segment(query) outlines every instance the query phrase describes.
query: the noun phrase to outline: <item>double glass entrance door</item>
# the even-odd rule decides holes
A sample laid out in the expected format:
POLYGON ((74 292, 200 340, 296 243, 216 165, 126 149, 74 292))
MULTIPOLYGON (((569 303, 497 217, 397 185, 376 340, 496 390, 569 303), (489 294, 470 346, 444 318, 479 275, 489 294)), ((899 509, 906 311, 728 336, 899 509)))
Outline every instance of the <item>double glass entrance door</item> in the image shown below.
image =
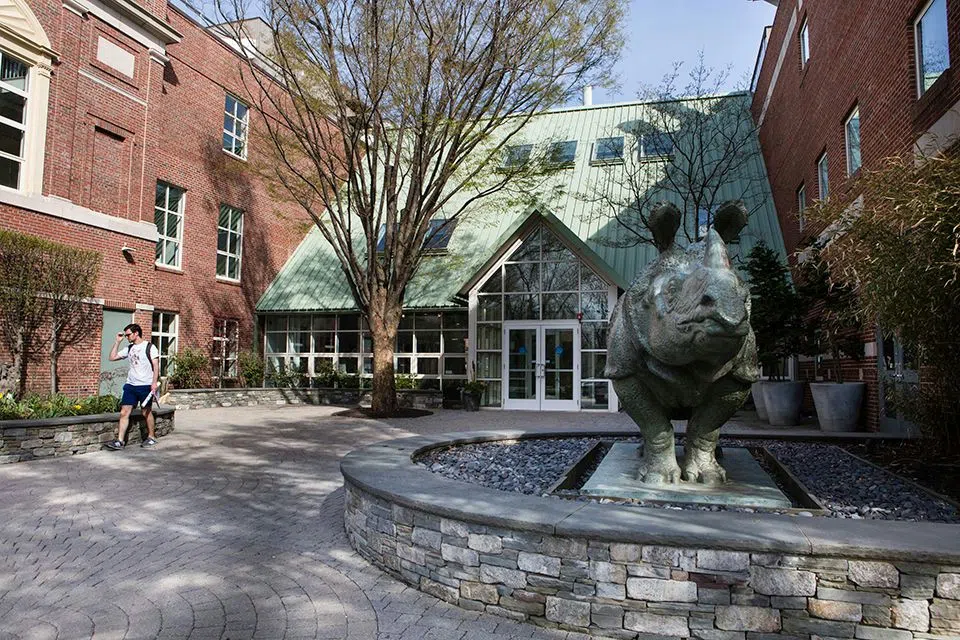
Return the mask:
POLYGON ((575 322, 552 323, 534 322, 505 322, 503 332, 504 392, 503 405, 505 409, 550 410, 579 410, 580 350, 579 325, 575 322))

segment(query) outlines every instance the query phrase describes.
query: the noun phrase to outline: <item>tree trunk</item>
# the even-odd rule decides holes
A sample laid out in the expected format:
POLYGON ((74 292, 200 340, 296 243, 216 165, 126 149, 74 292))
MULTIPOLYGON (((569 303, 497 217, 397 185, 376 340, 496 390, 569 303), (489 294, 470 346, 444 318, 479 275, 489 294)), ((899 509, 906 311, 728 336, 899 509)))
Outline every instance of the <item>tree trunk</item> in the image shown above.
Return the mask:
POLYGON ((373 351, 373 368, 372 411, 376 417, 388 417, 397 413, 398 407, 395 383, 394 354, 397 332, 402 309, 399 304, 393 305, 385 301, 379 309, 370 309, 369 320, 373 351))
POLYGON ((16 343, 17 347, 13 355, 14 363, 14 369, 18 377, 17 384, 17 391, 16 395, 19 400, 25 396, 26 388, 27 367, 28 359, 26 356, 26 348, 23 327, 17 329, 16 343))
POLYGON ((58 377, 57 373, 58 357, 58 328, 54 322, 52 337, 51 335, 49 372, 50 376, 50 388, 51 394, 56 394, 58 391, 58 377))

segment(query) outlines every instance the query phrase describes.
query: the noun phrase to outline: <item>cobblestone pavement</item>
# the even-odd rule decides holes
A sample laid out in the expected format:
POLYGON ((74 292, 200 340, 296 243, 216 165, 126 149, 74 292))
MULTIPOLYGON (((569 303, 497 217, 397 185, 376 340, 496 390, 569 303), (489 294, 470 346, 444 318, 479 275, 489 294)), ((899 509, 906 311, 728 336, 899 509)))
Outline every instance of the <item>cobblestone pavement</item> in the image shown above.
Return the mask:
POLYGON ((331 417, 335 409, 319 407, 213 409, 179 412, 175 431, 151 451, 139 448, 0 466, 0 639, 87 638, 333 638, 395 640, 573 639, 587 636, 517 623, 491 615, 465 611, 410 588, 375 569, 351 550, 343 530, 343 492, 338 460, 353 448, 385 439, 425 433, 486 428, 573 428, 585 424, 634 430, 623 415, 438 412, 427 418, 382 422, 331 417))

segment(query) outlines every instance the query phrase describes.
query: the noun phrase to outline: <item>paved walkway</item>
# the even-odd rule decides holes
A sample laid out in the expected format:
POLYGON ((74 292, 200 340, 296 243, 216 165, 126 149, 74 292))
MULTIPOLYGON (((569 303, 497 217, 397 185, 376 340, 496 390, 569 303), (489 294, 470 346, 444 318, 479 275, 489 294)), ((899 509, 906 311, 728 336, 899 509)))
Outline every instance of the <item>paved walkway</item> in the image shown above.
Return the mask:
POLYGON ((135 449, 0 466, 0 638, 334 638, 394 640, 505 640, 525 638, 566 639, 585 637, 462 610, 413 589, 373 568, 351 550, 343 530, 343 490, 337 462, 344 454, 358 446, 405 435, 484 428, 574 428, 586 424, 636 431, 624 415, 438 412, 427 418, 378 422, 330 417, 334 409, 319 407, 217 409, 179 412, 176 433, 162 439, 156 450, 135 449))

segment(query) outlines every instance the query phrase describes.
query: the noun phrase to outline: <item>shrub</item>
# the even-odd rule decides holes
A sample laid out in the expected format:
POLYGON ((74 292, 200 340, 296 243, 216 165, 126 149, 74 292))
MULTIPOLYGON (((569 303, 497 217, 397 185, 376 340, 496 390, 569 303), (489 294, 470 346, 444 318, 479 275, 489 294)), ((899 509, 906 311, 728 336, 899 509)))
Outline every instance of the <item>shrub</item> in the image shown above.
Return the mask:
POLYGON ((806 214, 816 228, 825 229, 820 242, 830 273, 831 284, 845 285, 855 292, 858 309, 864 319, 879 326, 885 333, 897 335, 903 343, 916 348, 920 353, 922 381, 918 392, 900 402, 905 415, 925 427, 939 451, 960 449, 960 379, 956 374, 956 364, 960 359, 960 341, 955 330, 960 321, 960 158, 955 153, 944 157, 926 158, 920 163, 914 155, 889 160, 877 170, 863 168, 848 193, 864 195, 852 205, 839 197, 817 202, 806 214))
POLYGON ((272 387, 281 388, 292 388, 305 386, 307 379, 302 373, 295 371, 281 371, 270 373, 266 375, 266 379, 272 387))
POLYGON ((413 375, 407 374, 395 374, 395 388, 398 390, 404 389, 408 390, 417 388, 417 382, 413 375))
POLYGON ((263 358, 257 353, 250 351, 243 351, 238 354, 237 366, 242 385, 246 387, 259 387, 263 385, 265 373, 265 366, 263 358))
POLYGON ((170 376, 170 382, 178 389, 188 389, 203 388, 206 384, 210 369, 210 362, 208 356, 198 349, 186 348, 170 356, 170 365, 172 372, 170 376))
POLYGON ((30 395, 18 401, 10 393, 0 396, 0 420, 35 419, 41 419, 71 416, 91 415, 105 413, 114 413, 119 411, 119 399, 111 395, 74 398, 62 394, 30 395))
POLYGON ((802 344, 802 321, 804 314, 803 302, 790 282, 787 268, 777 253, 761 242, 757 244, 749 254, 745 267, 749 276, 751 304, 751 324, 756 338, 758 357, 766 375, 779 379, 784 376, 780 366, 784 360, 801 352, 802 344))
POLYGON ((331 361, 326 359, 316 359, 314 367, 314 371, 315 375, 314 380, 316 386, 321 387, 332 387, 336 386, 339 376, 337 371, 335 370, 331 361))

